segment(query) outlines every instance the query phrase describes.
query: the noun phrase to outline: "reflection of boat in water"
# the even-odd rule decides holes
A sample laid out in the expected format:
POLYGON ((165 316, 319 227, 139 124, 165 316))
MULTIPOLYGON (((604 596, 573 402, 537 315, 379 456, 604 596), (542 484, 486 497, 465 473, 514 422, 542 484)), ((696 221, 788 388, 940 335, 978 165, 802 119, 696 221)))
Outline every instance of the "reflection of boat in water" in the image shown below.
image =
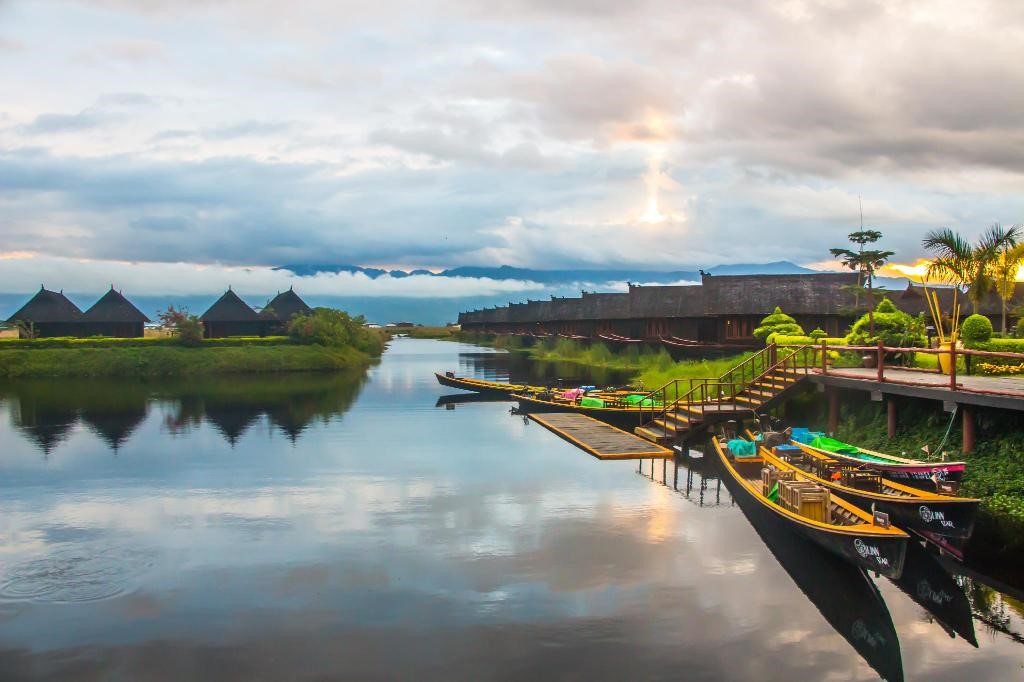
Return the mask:
POLYGON ((970 604, 962 588, 933 554, 916 542, 908 543, 907 555, 902 576, 892 582, 915 602, 929 612, 944 629, 951 634, 955 633, 975 647, 978 646, 975 633, 970 604))
POLYGON ((479 403, 503 402, 509 399, 505 396, 477 393, 461 393, 457 394, 448 394, 438 397, 434 407, 444 407, 453 406, 458 404, 479 403))
MULTIPOLYGON (((826 620, 882 678, 891 682, 900 682, 903 678, 900 646, 890 614, 877 588, 863 570, 825 551, 793 530, 788 523, 774 514, 768 513, 741 491, 737 490, 733 494, 743 512, 774 557, 826 620)), ((726 485, 731 491, 742 486, 729 477, 724 477, 726 485)), ((766 679, 772 677, 767 670, 766 679)))

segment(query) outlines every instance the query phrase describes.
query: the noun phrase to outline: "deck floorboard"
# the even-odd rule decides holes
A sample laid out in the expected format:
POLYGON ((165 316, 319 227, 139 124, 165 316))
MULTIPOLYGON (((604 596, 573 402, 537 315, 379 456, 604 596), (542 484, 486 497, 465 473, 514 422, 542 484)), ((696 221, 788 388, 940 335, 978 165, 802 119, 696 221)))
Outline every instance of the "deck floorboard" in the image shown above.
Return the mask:
POLYGON ((541 413, 528 415, 532 420, 599 459, 634 459, 669 458, 673 456, 673 451, 588 416, 575 413, 541 413))

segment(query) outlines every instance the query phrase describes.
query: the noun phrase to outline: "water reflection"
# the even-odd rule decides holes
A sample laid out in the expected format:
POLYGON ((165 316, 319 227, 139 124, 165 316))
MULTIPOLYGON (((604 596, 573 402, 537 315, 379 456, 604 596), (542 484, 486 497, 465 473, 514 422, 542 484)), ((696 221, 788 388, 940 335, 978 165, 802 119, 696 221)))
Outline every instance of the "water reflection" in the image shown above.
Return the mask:
POLYGON ((512 383, 524 383, 556 386, 561 382, 567 385, 591 384, 602 386, 615 386, 628 384, 636 372, 609 368, 591 367, 569 362, 534 361, 529 355, 519 352, 495 353, 463 352, 458 355, 458 369, 457 374, 495 381, 506 381, 512 383))
POLYGON ((77 380, 37 379, 0 383, 0 401, 8 402, 11 421, 15 429, 38 447, 46 458, 68 438, 80 423, 96 435, 116 454, 146 419, 155 404, 164 414, 164 427, 172 434, 181 434, 208 422, 232 447, 255 424, 265 417, 270 425, 294 443, 311 424, 340 416, 351 407, 366 379, 363 369, 327 374, 298 373, 272 376, 234 376, 151 382, 105 379, 77 380))

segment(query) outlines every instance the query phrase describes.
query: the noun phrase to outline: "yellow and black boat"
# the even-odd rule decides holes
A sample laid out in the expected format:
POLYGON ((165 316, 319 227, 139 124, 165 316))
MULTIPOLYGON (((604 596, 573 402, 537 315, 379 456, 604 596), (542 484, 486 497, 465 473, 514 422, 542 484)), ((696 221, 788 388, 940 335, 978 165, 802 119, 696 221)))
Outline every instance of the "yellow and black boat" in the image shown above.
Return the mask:
POLYGON ((866 511, 875 510, 888 514, 892 523, 907 530, 920 531, 952 538, 969 538, 972 532, 980 501, 976 499, 933 493, 889 480, 877 472, 864 467, 856 467, 832 458, 819 450, 795 442, 789 446, 779 447, 772 451, 760 446, 761 453, 766 462, 778 466, 782 462, 796 470, 798 477, 829 489, 866 511))
POLYGON ((626 392, 594 392, 571 399, 565 398, 549 393, 531 394, 516 394, 512 397, 519 402, 519 413, 524 414, 535 413, 568 412, 583 414, 620 428, 630 431, 650 419, 663 409, 661 401, 654 401, 642 394, 626 392))
POLYGON ((442 374, 435 371, 435 377, 440 384, 447 387, 470 391, 481 394, 495 396, 502 396, 512 400, 513 395, 519 393, 528 393, 541 392, 547 390, 543 387, 499 382, 465 377, 458 377, 450 372, 442 374))
POLYGON ((763 454, 754 449, 750 456, 738 456, 730 450, 729 443, 720 437, 714 437, 713 446, 726 473, 727 484, 740 506, 749 513, 767 513, 787 521, 792 528, 823 548, 863 568, 897 579, 902 573, 909 537, 907 533, 891 525, 876 524, 873 517, 839 496, 828 493, 820 496, 820 486, 813 486, 814 490, 794 485, 796 476, 792 466, 780 461, 775 467, 767 467, 763 454), (796 508, 786 500, 773 498, 779 488, 793 492, 799 489, 804 500, 816 494, 818 503, 814 514, 807 511, 811 506, 798 502, 796 508), (775 486, 769 491, 764 490, 766 482, 775 486))

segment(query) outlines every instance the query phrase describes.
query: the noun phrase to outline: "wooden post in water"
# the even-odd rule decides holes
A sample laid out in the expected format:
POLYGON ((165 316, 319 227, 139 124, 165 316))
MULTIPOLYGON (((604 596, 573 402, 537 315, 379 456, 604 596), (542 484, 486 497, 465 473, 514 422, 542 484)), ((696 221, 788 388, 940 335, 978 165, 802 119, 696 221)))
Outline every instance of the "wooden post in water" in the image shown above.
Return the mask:
POLYGON ((895 437, 897 426, 897 410, 895 398, 891 397, 887 399, 887 436, 890 440, 895 437))
POLYGON ((974 451, 976 444, 976 428, 975 409, 973 405, 961 405, 962 423, 962 454, 968 454, 974 451))
POLYGON ((831 387, 827 387, 828 403, 828 429, 829 435, 834 437, 838 429, 839 411, 839 398, 838 389, 831 387))

